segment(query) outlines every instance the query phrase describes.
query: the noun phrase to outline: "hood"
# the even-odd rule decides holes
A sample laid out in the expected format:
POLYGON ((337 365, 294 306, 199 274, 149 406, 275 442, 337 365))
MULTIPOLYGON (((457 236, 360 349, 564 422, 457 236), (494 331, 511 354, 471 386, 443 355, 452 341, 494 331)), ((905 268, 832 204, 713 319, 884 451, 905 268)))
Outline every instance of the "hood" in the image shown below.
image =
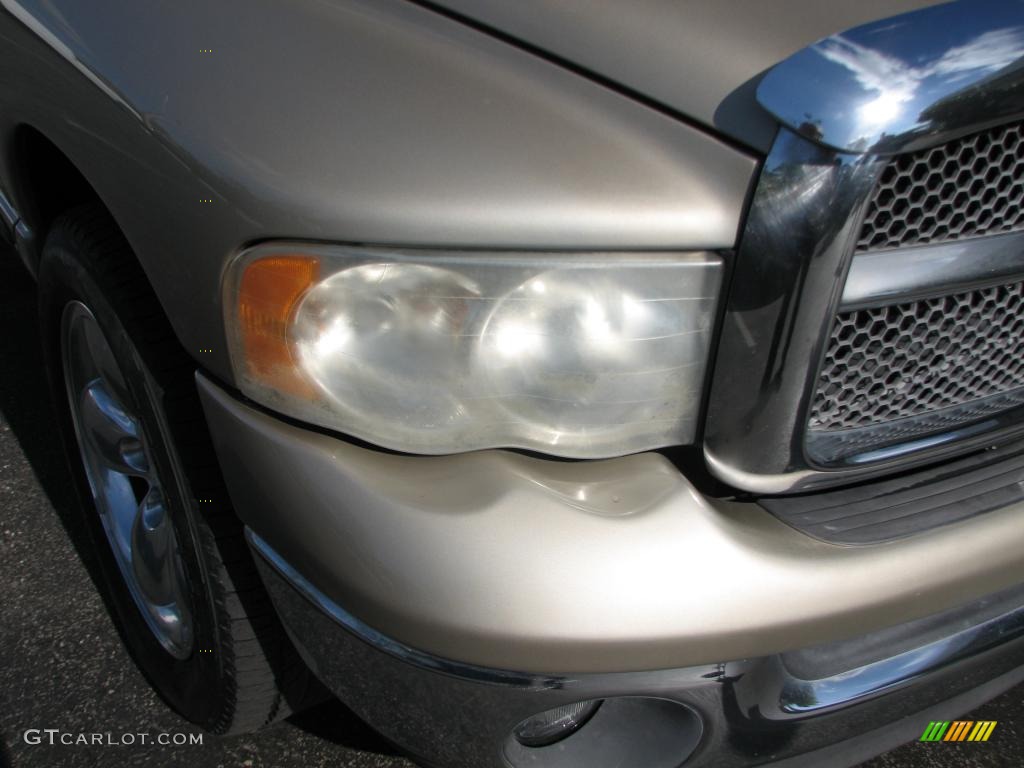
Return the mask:
POLYGON ((873 21, 936 4, 933 0, 867 0, 839 3, 816 0, 610 0, 433 0, 433 4, 576 66, 660 104, 753 149, 767 153, 778 125, 757 103, 757 87, 767 70, 804 48, 837 33, 873 21))

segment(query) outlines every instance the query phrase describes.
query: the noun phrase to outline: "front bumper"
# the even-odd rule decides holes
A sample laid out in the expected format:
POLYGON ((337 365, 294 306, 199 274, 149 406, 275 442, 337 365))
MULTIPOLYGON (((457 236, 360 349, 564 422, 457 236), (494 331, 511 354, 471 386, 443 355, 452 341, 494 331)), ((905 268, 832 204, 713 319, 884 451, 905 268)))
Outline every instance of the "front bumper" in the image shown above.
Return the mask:
POLYGON ((784 525, 757 506, 703 498, 667 459, 654 453, 596 462, 555 462, 496 450, 428 459, 379 452, 289 424, 246 406, 200 375, 200 392, 233 500, 254 537, 274 601, 314 671, 350 705, 395 742, 442 765, 486 766, 519 761, 507 737, 517 720, 572 700, 616 697, 574 739, 601 722, 632 723, 619 740, 604 738, 600 753, 606 757, 648 727, 647 745, 662 743, 656 732, 694 734, 692 764, 747 765, 813 752, 818 760, 854 762, 922 732, 935 702, 945 701, 950 716, 1024 678, 1023 593, 1013 590, 1024 582, 1024 509, 1016 505, 902 541, 856 548, 824 544, 784 525), (883 655, 863 656, 857 642, 867 643, 883 655))

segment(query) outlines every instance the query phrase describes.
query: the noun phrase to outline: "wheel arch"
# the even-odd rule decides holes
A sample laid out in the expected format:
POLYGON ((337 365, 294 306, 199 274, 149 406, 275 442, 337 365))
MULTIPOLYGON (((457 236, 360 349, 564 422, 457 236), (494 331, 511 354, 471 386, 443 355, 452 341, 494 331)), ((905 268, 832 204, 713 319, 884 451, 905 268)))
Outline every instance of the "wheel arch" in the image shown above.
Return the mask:
POLYGON ((79 167, 44 131, 29 123, 21 123, 14 128, 8 149, 10 176, 8 180, 20 219, 27 225, 29 236, 20 239, 19 250, 30 271, 36 274, 47 234, 56 218, 72 208, 89 203, 99 203, 114 217, 110 209, 79 167))

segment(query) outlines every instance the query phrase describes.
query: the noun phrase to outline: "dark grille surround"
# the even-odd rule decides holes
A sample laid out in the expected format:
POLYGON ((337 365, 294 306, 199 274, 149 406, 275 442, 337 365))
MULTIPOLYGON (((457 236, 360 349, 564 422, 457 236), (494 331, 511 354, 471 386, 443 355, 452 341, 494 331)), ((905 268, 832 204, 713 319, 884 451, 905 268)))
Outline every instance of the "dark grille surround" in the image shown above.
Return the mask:
POLYGON ((1024 283, 1018 282, 948 296, 838 314, 822 370, 808 425, 812 431, 837 431, 878 424, 961 405, 1024 387, 1024 283))
POLYGON ((1019 124, 1012 124, 972 135, 928 150, 897 156, 884 170, 873 195, 856 246, 858 252, 881 250, 995 234, 1024 229, 1024 132, 1019 124))
MULTIPOLYGON (((945 434, 947 440, 978 435, 1005 422, 1001 414, 1024 407, 1024 285, 1018 273, 1005 284, 972 289, 950 287, 949 295, 901 301, 897 296, 890 305, 838 309, 810 407, 806 433, 808 453, 822 465, 879 459, 892 452, 875 453, 891 446, 928 446, 928 435, 945 434)), ((898 262, 906 249, 958 240, 969 250, 971 241, 1024 229, 1024 130, 1019 123, 980 132, 930 149, 892 157, 882 171, 871 195, 855 247, 854 260, 869 252, 886 251, 885 258, 898 262)), ((958 258, 971 258, 965 249, 958 258)))

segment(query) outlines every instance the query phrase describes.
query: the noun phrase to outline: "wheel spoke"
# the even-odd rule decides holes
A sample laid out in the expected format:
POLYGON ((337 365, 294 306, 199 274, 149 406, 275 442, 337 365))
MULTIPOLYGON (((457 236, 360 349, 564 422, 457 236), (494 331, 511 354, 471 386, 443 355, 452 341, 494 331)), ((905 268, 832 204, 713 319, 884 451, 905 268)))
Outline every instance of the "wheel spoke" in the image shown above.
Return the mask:
POLYGON ((62 323, 62 352, 68 395, 85 469, 103 526, 124 580, 151 631, 164 648, 179 660, 193 652, 193 639, 190 590, 158 473, 153 467, 139 416, 129 406, 135 402, 116 358, 92 312, 82 302, 71 302, 65 307, 62 323))
POLYGON ((132 548, 132 568, 138 588, 144 597, 153 620, 158 623, 167 637, 180 646, 188 645, 191 622, 187 607, 186 590, 173 527, 166 510, 163 496, 159 489, 153 488, 138 507, 131 534, 132 548))
POLYGON ((165 510, 162 493, 152 489, 138 506, 131 533, 133 571, 141 590, 148 600, 158 605, 174 602, 173 586, 175 581, 173 571, 173 532, 165 510))
POLYGON ((149 473, 149 466, 136 422, 108 390, 103 380, 95 379, 86 386, 81 395, 79 408, 84 437, 94 450, 96 456, 110 469, 128 475, 147 477, 149 473))
POLYGON ((104 385, 113 398, 120 403, 125 402, 128 396, 128 388, 116 360, 98 325, 93 321, 84 326, 83 352, 87 355, 97 377, 103 381, 104 385))

